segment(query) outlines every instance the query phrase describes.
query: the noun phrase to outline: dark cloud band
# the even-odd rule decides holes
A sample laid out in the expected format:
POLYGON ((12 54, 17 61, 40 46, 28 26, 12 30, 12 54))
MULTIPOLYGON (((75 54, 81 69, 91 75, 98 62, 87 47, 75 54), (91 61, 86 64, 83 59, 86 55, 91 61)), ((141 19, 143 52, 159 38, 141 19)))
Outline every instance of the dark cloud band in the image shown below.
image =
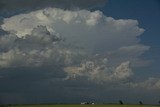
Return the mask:
POLYGON ((67 9, 78 8, 90 8, 99 6, 103 6, 106 2, 106 0, 1 0, 0 3, 1 10, 8 10, 22 8, 41 8, 49 6, 50 7, 58 7, 67 9))

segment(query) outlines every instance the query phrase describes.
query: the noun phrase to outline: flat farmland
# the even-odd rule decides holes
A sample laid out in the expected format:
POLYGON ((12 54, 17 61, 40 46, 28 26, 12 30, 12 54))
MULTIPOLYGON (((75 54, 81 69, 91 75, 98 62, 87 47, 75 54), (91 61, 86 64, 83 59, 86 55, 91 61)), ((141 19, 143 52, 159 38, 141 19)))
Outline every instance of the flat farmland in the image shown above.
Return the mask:
POLYGON ((0 106, 1 107, 160 107, 160 106, 145 105, 114 105, 106 104, 98 105, 94 104, 96 105, 12 105, 0 106))

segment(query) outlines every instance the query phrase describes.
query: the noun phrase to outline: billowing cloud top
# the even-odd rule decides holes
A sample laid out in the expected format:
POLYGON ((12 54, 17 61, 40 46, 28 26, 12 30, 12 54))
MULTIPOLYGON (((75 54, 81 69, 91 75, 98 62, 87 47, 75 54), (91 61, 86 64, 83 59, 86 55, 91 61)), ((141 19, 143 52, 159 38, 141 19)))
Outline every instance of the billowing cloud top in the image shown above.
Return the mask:
POLYGON ((0 56, 0 67, 20 67, 25 66, 25 67, 50 65, 53 66, 60 66, 64 71, 67 75, 65 79, 69 79, 83 76, 88 78, 89 80, 93 80, 97 82, 107 82, 125 80, 131 77, 135 73, 132 71, 132 67, 141 66, 148 62, 139 58, 143 53, 149 49, 149 46, 142 45, 137 37, 143 33, 144 29, 138 27, 138 21, 130 19, 125 20, 123 19, 115 20, 114 18, 105 16, 102 12, 98 11, 91 12, 87 10, 66 10, 55 8, 47 8, 24 14, 17 15, 9 18, 4 19, 3 24, 1 26, 4 31, 9 33, 0 37, 0 47, 1 51, 0 56))

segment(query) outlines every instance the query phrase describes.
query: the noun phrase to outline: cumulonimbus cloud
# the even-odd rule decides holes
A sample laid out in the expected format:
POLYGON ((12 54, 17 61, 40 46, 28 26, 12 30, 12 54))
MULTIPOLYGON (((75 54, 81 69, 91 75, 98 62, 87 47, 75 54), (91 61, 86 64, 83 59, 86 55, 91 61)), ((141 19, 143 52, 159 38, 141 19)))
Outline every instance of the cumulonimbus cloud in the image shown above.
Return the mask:
POLYGON ((4 19, 3 24, 1 26, 3 30, 9 33, 0 37, 0 50, 1 48, 0 57, 0 67, 4 67, 35 66, 41 66, 47 64, 53 65, 55 64, 61 66, 68 75, 65 79, 71 79, 77 77, 86 77, 90 80, 101 82, 109 82, 125 80, 131 77, 134 73, 132 69, 134 63, 141 63, 140 60, 143 62, 140 57, 145 51, 149 50, 149 46, 146 46, 140 43, 139 37, 144 31, 144 29, 138 27, 138 21, 130 19, 121 19, 117 20, 111 17, 106 17, 103 13, 99 11, 77 10, 67 10, 55 8, 47 8, 24 14, 17 15, 9 18, 4 19))

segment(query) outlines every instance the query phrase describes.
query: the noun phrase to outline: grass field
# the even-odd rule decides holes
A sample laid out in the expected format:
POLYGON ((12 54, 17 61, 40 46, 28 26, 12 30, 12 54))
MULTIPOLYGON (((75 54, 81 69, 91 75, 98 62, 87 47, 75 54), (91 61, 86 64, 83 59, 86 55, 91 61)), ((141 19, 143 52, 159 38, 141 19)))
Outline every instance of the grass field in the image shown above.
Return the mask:
POLYGON ((111 105, 107 104, 109 105, 13 105, 11 106, 7 105, 9 106, 3 106, 6 107, 160 107, 160 106, 156 106, 146 105, 111 105))

